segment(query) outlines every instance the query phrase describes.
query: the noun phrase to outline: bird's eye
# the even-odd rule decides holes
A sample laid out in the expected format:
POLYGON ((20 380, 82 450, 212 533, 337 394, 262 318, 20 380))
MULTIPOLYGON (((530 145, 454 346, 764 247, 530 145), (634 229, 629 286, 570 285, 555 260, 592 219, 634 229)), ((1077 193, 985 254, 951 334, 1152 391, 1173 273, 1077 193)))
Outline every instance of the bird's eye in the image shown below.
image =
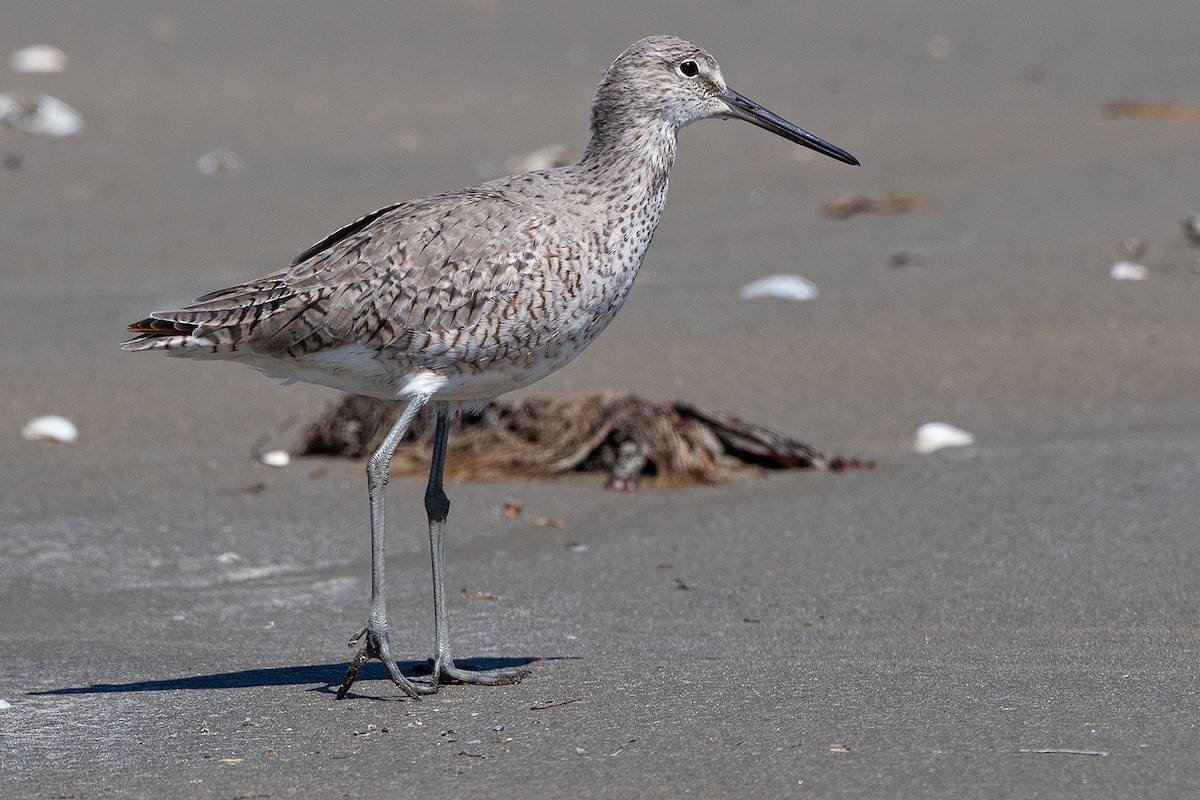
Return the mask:
POLYGON ((699 66, 695 60, 689 60, 691 59, 680 62, 677 66, 677 70, 679 74, 685 77, 692 78, 696 77, 699 73, 699 66))

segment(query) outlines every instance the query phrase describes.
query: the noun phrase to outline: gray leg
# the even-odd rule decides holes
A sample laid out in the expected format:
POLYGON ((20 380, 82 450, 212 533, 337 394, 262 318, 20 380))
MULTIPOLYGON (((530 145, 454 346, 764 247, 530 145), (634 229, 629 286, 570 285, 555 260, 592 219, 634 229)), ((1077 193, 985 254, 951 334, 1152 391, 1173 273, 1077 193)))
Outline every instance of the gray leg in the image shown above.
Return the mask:
POLYGON ((436 423, 430 474, 425 496, 425 502, 429 523, 434 593, 434 614, 436 637, 436 656, 433 667, 433 681, 435 686, 442 678, 469 683, 491 685, 515 683, 528 674, 527 670, 518 668, 487 670, 474 670, 458 668, 454 663, 451 650, 446 612, 445 563, 445 527, 450 504, 442 486, 449 424, 452 414, 450 406, 444 403, 437 403, 434 407, 436 423))
POLYGON ((406 408, 369 460, 367 470, 371 520, 372 569, 371 608, 368 624, 354 636, 348 645, 353 648, 365 635, 365 640, 352 661, 337 694, 337 699, 343 698, 354 682, 363 665, 372 658, 378 658, 383 662, 392 681, 414 699, 437 691, 436 680, 432 686, 414 683, 402 675, 390 651, 385 594, 385 555, 384 490, 387 484, 391 459, 416 414, 429 401, 429 395, 414 395, 406 408))

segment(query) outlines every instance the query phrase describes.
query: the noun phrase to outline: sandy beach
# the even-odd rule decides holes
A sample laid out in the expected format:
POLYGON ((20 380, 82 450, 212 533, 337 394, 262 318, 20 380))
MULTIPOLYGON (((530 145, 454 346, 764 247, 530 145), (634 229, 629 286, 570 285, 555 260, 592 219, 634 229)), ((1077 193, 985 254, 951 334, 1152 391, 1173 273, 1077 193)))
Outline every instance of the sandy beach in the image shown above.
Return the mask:
MULTIPOLYGON (((1193 3, 888 1, 605 4, 460 0, 439 6, 365 0, 334 4, 8 2, 0 32, 0 93, 46 93, 78 110, 84 127, 68 137, 0 129, 0 792, 9 798, 179 797, 524 797, 1189 798, 1200 792, 1200 491, 1200 255, 1179 220, 1200 205, 1200 124, 1187 117, 1200 96, 1193 3), (838 474, 783 472, 698 488, 605 492, 602 476, 449 486, 451 622, 460 656, 495 665, 529 663, 533 676, 509 687, 450 686, 418 703, 407 700, 374 662, 348 700, 333 700, 367 610, 370 554, 363 464, 305 457, 276 470, 253 458, 263 443, 287 447, 337 393, 310 385, 280 386, 242 367, 120 352, 127 323, 283 266, 314 240, 380 206, 505 175, 508 160, 553 144, 582 149, 596 81, 623 48, 649 33, 677 33, 711 50, 732 87, 862 159, 853 169, 736 121, 684 129, 665 216, 629 301, 610 329, 573 364, 530 390, 540 393, 616 390, 731 412, 829 450, 876 460, 876 469, 838 474), (842 197, 919 195, 930 209, 829 218, 821 207, 842 197), (814 300, 742 299, 741 285, 776 273, 803 275, 821 290, 814 300), (976 444, 922 455, 912 449, 917 426, 936 420, 970 431, 976 444), (20 74, 6 65, 12 51, 52 43, 69 57, 62 73, 20 74), (24 440, 21 427, 44 413, 67 416, 80 432, 69 445, 24 440), (1109 118, 1113 100, 1179 102, 1177 118, 1109 118), (1144 280, 1113 280, 1110 268, 1123 259, 1142 265, 1144 280), (222 167, 207 175, 197 160, 216 152, 222 167)), ((422 480, 394 479, 389 489, 392 643, 416 674, 433 649, 422 480)))

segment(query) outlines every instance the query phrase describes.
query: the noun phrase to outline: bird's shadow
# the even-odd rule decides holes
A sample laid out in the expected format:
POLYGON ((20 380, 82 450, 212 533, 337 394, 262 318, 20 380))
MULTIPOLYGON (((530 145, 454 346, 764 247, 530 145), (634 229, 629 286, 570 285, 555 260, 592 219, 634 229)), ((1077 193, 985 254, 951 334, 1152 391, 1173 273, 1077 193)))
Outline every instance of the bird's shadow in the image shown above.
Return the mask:
MULTIPOLYGON (((254 669, 154 680, 123 683, 95 683, 88 686, 69 687, 31 692, 28 695, 67 695, 189 690, 205 690, 317 684, 308 690, 333 694, 340 685, 348 667, 346 661, 325 664, 254 669)), ((483 670, 518 667, 541 661, 576 660, 579 656, 559 656, 555 657, 483 657, 455 659, 456 665, 483 670)), ((403 674, 408 677, 428 676, 431 672, 431 663, 424 661, 405 661, 398 664, 403 674)), ((363 666, 357 681, 389 679, 382 663, 374 661, 363 666)), ((351 692, 350 697, 360 693, 351 692)))

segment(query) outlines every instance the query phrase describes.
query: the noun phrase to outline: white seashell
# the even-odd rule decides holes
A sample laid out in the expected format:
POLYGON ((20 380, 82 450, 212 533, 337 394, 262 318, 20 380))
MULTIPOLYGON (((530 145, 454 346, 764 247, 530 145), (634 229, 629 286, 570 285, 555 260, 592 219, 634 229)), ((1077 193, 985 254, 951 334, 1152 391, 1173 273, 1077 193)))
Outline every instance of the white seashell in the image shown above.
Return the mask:
POLYGON ((1110 277, 1114 280, 1145 280, 1148 276, 1148 270, 1144 265, 1129 261, 1119 261, 1114 263, 1110 271, 1110 277))
POLYGON ((9 60, 10 69, 18 73, 59 73, 65 70, 67 57, 63 50, 49 45, 32 45, 16 51, 11 54, 9 60))
POLYGON ((817 286, 799 275, 781 274, 768 276, 754 281, 743 286, 740 291, 740 296, 745 299, 764 297, 769 297, 797 301, 812 300, 820 294, 817 286))
POLYGON ((914 442, 915 449, 921 453, 930 453, 945 447, 960 447, 974 444, 974 438, 970 433, 949 424, 933 422, 922 425, 916 432, 914 442))
POLYGON ((25 425, 22 431, 23 438, 32 441, 39 441, 63 443, 74 442, 78 437, 77 427, 69 420, 61 416, 55 415, 48 415, 35 418, 25 425))
POLYGON ((0 94, 0 128, 7 126, 24 132, 63 136, 71 135, 78 132, 82 127, 82 119, 79 113, 62 101, 48 95, 24 95, 0 94))
POLYGON ((265 465, 275 467, 286 467, 290 462, 290 454, 284 450, 274 450, 259 454, 258 460, 265 465))
POLYGON ((0 710, 6 710, 12 708, 12 704, 5 700, 0 699, 0 710))
POLYGON ((233 564, 241 562, 243 559, 237 552, 229 551, 216 556, 217 561, 223 564, 233 564))

